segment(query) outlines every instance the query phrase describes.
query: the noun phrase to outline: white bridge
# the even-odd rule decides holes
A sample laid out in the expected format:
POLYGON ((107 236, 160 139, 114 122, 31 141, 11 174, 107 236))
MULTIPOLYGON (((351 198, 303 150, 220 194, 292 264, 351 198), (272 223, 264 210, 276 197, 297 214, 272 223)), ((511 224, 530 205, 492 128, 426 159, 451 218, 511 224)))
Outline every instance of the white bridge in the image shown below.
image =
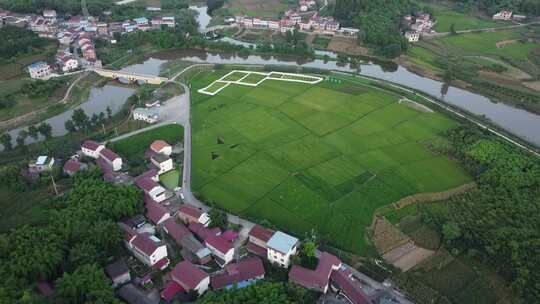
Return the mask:
POLYGON ((113 70, 109 70, 100 68, 88 68, 88 70, 93 71, 99 75, 104 77, 116 79, 121 78, 126 78, 131 82, 142 81, 143 83, 156 84, 160 84, 169 80, 167 79, 169 78, 152 75, 148 75, 129 72, 113 70))

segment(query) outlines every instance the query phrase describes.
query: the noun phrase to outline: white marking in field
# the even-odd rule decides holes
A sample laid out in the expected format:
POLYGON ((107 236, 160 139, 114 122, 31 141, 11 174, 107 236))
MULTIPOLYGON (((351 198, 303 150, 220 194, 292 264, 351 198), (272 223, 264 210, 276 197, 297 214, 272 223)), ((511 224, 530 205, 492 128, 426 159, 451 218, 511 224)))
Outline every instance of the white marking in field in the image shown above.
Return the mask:
POLYGON ((311 84, 315 84, 323 80, 323 78, 315 76, 306 75, 294 73, 276 72, 267 72, 269 73, 251 71, 239 70, 233 70, 207 86, 197 91, 201 93, 213 96, 231 84, 243 85, 248 86, 255 87, 257 86, 266 80, 276 80, 290 82, 297 82, 311 84), (256 83, 252 83, 244 82, 243 80, 252 74, 266 76, 256 83), (226 80, 226 78, 235 73, 244 73, 246 74, 239 79, 234 81, 226 80), (214 83, 226 83, 226 85, 214 91, 207 91, 214 83))

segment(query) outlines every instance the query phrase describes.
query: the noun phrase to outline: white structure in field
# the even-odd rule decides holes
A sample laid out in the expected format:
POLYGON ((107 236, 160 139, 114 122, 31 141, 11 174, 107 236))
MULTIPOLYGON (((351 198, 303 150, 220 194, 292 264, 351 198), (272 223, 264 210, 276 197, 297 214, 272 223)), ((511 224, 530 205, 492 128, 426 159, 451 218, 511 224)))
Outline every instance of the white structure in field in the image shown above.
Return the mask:
POLYGON ((158 174, 160 175, 174 169, 174 164, 172 158, 164 154, 155 154, 150 159, 152 163, 156 168, 158 170, 158 174))
POLYGON ((154 123, 158 120, 159 116, 155 111, 149 109, 143 108, 137 108, 133 110, 133 119, 135 120, 139 120, 144 121, 148 123, 154 123))
POLYGON ((512 18, 513 12, 511 12, 513 11, 503 10, 493 15, 493 19, 498 20, 509 20, 512 18))
POLYGON ((172 146, 165 141, 163 140, 155 140, 150 146, 150 148, 153 152, 162 154, 170 156, 172 153, 172 146))
POLYGON ((30 163, 29 167, 34 169, 38 172, 51 171, 56 160, 52 157, 44 156, 38 156, 38 157, 35 162, 30 163))
POLYGON ((39 79, 48 77, 51 73, 51 69, 50 65, 43 61, 38 61, 28 66, 28 71, 30 75, 31 78, 35 79, 39 79))
POLYGON ((296 254, 299 241, 297 238, 291 236, 280 231, 276 231, 266 244, 267 248, 267 258, 271 263, 276 264, 282 267, 287 268, 290 264, 290 256, 296 254))
POLYGON ((96 159, 99 157, 101 150, 105 149, 105 146, 94 141, 90 140, 86 140, 81 146, 82 153, 86 156, 96 159))
POLYGON ((416 31, 407 31, 405 34, 405 38, 410 42, 418 42, 420 37, 420 33, 416 31))

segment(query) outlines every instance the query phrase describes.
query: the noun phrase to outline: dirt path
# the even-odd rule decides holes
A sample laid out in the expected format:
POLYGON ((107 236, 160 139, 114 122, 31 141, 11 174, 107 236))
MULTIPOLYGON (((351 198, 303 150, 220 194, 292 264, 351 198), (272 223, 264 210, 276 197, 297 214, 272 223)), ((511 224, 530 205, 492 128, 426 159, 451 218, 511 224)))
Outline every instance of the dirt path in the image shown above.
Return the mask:
POLYGON ((24 122, 34 116, 44 112, 48 110, 49 108, 58 104, 66 104, 73 88, 79 81, 89 75, 88 73, 83 73, 71 83, 63 97, 63 98, 53 103, 37 109, 31 112, 26 113, 17 117, 2 121, 0 121, 0 129, 4 129, 22 122, 24 122))

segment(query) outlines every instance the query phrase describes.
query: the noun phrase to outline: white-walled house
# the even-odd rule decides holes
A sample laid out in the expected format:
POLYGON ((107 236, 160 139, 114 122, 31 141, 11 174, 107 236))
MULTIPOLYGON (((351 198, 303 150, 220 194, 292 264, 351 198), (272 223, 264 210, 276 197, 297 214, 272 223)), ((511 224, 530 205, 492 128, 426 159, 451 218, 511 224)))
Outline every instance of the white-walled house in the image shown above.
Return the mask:
POLYGON ((81 146, 82 153, 86 156, 96 159, 99 157, 101 150, 105 149, 105 146, 94 141, 90 140, 86 140, 81 146))
POLYGON ((135 120, 139 120, 144 121, 151 124, 157 122, 159 116, 155 111, 144 108, 137 108, 133 110, 133 119, 135 120))
POLYGON ((113 170, 114 171, 119 171, 122 167, 122 159, 115 153, 111 150, 107 148, 103 148, 99 153, 99 156, 109 164, 113 170))
POLYGON ((506 10, 502 10, 494 15, 493 14, 493 19, 498 20, 509 20, 512 18, 513 12, 511 11, 506 10))
POLYGON ((207 212, 205 212, 194 206, 188 205, 189 204, 184 204, 179 208, 178 212, 178 216, 184 223, 188 224, 193 222, 197 222, 201 224, 205 227, 207 227, 208 226, 210 222, 210 218, 207 212))
POLYGON ((39 172, 51 171, 56 160, 52 157, 46 156, 38 156, 38 158, 34 161, 29 164, 29 167, 39 172))
POLYGON ((156 182, 148 177, 141 176, 135 179, 135 184, 144 191, 146 195, 147 195, 153 200, 159 203, 167 199, 167 194, 165 189, 156 182))
POLYGON ((171 156, 170 155, 172 154, 172 146, 165 141, 163 140, 155 140, 150 146, 150 148, 153 152, 171 156))
POLYGON ((155 154, 150 159, 152 163, 156 168, 158 170, 158 174, 160 175, 174 169, 174 164, 172 158, 166 155, 162 154, 155 154))
POLYGON ((177 264, 170 273, 170 276, 172 280, 180 285, 186 292, 194 291, 201 296, 209 288, 210 282, 210 277, 207 273, 200 269, 196 267, 188 261, 182 261, 177 264))
POLYGON ((28 71, 30 75, 31 78, 35 79, 39 79, 48 77, 51 73, 51 69, 50 65, 43 61, 38 61, 28 66, 28 71))
POLYGON ((230 243, 221 236, 212 235, 207 237, 204 241, 206 246, 211 252, 214 256, 217 264, 221 267, 223 267, 232 261, 234 257, 234 248, 231 243, 230 243))
POLYGON ((276 264, 282 267, 287 268, 290 264, 290 256, 297 254, 297 248, 299 241, 297 238, 291 236, 280 231, 278 231, 267 241, 267 258, 271 263, 276 264))
POLYGON ((127 249, 131 251, 135 257, 148 266, 155 266, 161 269, 163 269, 168 266, 169 262, 167 258, 167 250, 166 245, 157 238, 147 233, 138 233, 134 230, 126 226, 121 224, 121 227, 124 232, 124 241, 127 249))

